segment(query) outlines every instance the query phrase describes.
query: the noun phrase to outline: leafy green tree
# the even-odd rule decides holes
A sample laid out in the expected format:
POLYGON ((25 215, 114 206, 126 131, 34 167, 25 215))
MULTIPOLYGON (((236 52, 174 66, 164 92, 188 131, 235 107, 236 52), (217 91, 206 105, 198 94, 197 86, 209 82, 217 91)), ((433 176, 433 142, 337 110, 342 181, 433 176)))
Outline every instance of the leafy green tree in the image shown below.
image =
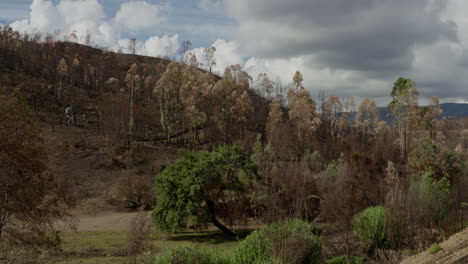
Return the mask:
POLYGON ((412 139, 412 127, 415 123, 414 120, 417 114, 417 110, 418 104, 417 105, 418 93, 415 84, 412 80, 400 77, 394 84, 391 94, 393 100, 388 105, 389 110, 397 122, 399 131, 400 151, 402 159, 406 159, 409 152, 412 139))
MULTIPOLYGON (((211 222, 225 234, 231 236, 236 235, 218 220, 216 213, 220 204, 227 206, 246 199, 252 184, 257 180, 256 166, 244 152, 240 146, 221 146, 212 151, 182 152, 178 160, 171 164, 163 171, 155 176, 157 203, 153 215, 154 222, 162 231, 175 231, 186 226, 203 227, 211 222)), ((240 218, 245 215, 237 211, 232 213, 240 218)), ((243 205, 241 208, 247 209, 243 205)))

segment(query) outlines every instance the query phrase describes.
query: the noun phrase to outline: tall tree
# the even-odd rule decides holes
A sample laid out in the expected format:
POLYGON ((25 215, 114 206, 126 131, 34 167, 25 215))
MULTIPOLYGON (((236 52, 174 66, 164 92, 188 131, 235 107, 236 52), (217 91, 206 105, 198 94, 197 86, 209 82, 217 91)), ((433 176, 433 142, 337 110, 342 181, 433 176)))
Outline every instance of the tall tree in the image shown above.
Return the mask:
POLYGON ((392 100, 388 105, 391 113, 396 120, 398 127, 401 158, 405 160, 407 158, 412 140, 412 128, 416 122, 415 118, 418 105, 417 101, 418 97, 418 93, 414 82, 410 79, 400 77, 394 84, 391 92, 392 100))
MULTIPOLYGON (((270 104, 270 108, 268 117, 267 128, 267 137, 269 142, 273 142, 276 137, 283 122, 283 111, 280 98, 275 98, 270 104)), ((274 142, 273 145, 275 145, 274 142)))
POLYGON ((57 93, 57 97, 60 99, 62 95, 62 93, 63 87, 62 89, 63 83, 63 79, 67 77, 69 73, 68 68, 67 62, 66 62, 65 58, 62 58, 59 62, 57 66, 57 70, 59 79, 59 85, 57 93))
POLYGON ((358 111, 356 115, 355 123, 357 128, 361 129, 365 134, 368 134, 372 132, 376 126, 379 120, 379 116, 376 104, 374 100, 367 97, 363 99, 363 101, 359 104, 358 108, 358 111))
POLYGON ((300 88, 303 88, 303 78, 302 74, 298 71, 297 70, 293 77, 293 88, 295 88, 295 92, 297 93, 299 92, 300 88))
POLYGON ((129 110, 128 133, 128 139, 130 143, 133 141, 135 130, 134 132, 135 126, 134 128, 135 124, 134 125, 135 120, 134 113, 136 92, 140 90, 141 89, 142 81, 141 77, 138 73, 138 67, 135 63, 131 65, 130 69, 129 69, 125 78, 125 82, 129 91, 130 100, 129 105, 129 110))
POLYGON ((182 106, 180 100, 180 89, 182 82, 182 70, 180 65, 175 62, 171 62, 167 67, 165 71, 154 87, 153 94, 159 102, 160 110, 160 123, 166 135, 168 143, 169 142, 173 133, 179 124, 180 116, 182 112, 182 106))
POLYGON ((69 208, 75 206, 75 201, 69 190, 65 189, 63 185, 58 182, 56 175, 52 174, 47 156, 47 149, 40 130, 34 124, 30 117, 31 115, 23 100, 11 95, 0 94, 0 122, 3 126, 0 130, 0 243, 5 239, 11 239, 19 242, 36 243, 60 243, 54 227, 56 221, 70 216, 69 208))
POLYGON ((321 124, 321 120, 316 114, 316 106, 315 102, 311 97, 308 91, 307 91, 302 87, 297 94, 294 94, 292 98, 288 113, 290 119, 294 124, 297 132, 297 136, 299 141, 300 147, 303 151, 307 151, 310 146, 310 137, 318 128, 321 124))
POLYGON ((338 126, 340 121, 339 114, 343 111, 343 107, 341 101, 338 96, 331 94, 328 98, 325 104, 325 115, 328 117, 330 124, 332 138, 336 136, 339 130, 338 126))
POLYGON ((256 82, 260 92, 263 92, 264 96, 268 99, 271 99, 271 94, 273 93, 274 87, 274 82, 272 81, 271 80, 266 73, 260 73, 257 77, 256 82))
POLYGON ((203 57, 205 64, 206 69, 211 73, 214 66, 216 66, 216 60, 215 55, 216 49, 215 47, 211 47, 209 48, 205 48, 203 52, 203 57))

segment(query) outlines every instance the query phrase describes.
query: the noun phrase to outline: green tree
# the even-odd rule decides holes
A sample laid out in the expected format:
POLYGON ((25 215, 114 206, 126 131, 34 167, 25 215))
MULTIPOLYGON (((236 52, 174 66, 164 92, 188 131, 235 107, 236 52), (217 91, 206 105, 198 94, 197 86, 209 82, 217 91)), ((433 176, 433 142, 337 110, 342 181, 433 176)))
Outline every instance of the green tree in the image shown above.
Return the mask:
POLYGON ((166 70, 156 84, 153 90, 153 94, 159 102, 160 112, 160 123, 166 135, 168 143, 170 141, 173 132, 176 131, 179 126, 179 122, 182 111, 182 105, 180 101, 180 89, 182 82, 182 66, 175 62, 172 62, 167 66, 166 70))
POLYGON ((414 124, 417 108, 418 93, 414 82, 410 79, 400 77, 394 84, 391 94, 393 100, 388 105, 389 110, 397 122, 399 131, 400 151, 402 159, 406 159, 409 151, 412 140, 412 124, 414 124))
MULTIPOLYGON (((163 171, 155 176, 157 203, 153 215, 154 223, 163 231, 174 231, 187 226, 204 227, 211 222, 225 234, 231 236, 236 235, 216 218, 216 212, 221 203, 227 206, 246 199, 250 188, 257 178, 256 166, 244 152, 240 146, 225 146, 216 148, 214 151, 182 152, 178 160, 171 164, 163 171)), ((239 212, 232 212, 240 218, 246 215, 239 212)))

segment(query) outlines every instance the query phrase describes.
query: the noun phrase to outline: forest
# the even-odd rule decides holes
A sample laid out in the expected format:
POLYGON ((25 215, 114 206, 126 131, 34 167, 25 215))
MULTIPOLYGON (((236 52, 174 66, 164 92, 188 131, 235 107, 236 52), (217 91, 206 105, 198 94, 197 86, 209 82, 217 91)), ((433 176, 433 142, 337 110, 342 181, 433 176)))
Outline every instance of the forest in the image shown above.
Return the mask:
POLYGON ((417 82, 407 77, 396 77, 388 92, 387 116, 381 116, 374 99, 365 97, 357 105, 354 98, 322 93, 314 98, 302 82, 308 77, 297 71, 287 85, 271 79, 267 72, 252 77, 238 65, 229 66, 221 75, 213 74, 215 48, 207 48, 200 59, 184 49, 182 59, 146 57, 92 47, 91 35, 85 45, 75 43, 73 34, 61 40, 52 34, 21 34, 5 26, 0 31, 0 263, 329 263, 397 263, 422 251, 433 255, 445 250, 443 241, 461 231, 463 240, 451 250, 462 252, 446 263, 463 263, 467 262, 468 192, 468 117, 453 119, 442 118, 440 99, 434 96, 430 105, 419 106, 417 82), (132 215, 127 228, 116 233, 114 229, 92 230, 95 240, 82 240, 92 232, 79 231, 84 218, 93 210, 132 215), (80 248, 72 243, 84 241, 80 248), (111 243, 104 238, 112 235, 111 243))

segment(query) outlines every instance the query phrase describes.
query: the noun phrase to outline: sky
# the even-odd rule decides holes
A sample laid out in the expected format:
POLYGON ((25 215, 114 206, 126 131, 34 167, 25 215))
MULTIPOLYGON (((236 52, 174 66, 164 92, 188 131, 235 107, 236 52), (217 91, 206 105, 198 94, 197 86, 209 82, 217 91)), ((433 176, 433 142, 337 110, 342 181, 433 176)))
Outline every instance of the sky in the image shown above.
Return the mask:
POLYGON ((358 101, 365 97, 373 97, 379 106, 384 106, 389 102, 392 85, 400 76, 414 80, 420 94, 420 104, 427 104, 432 96, 439 96, 442 102, 468 103, 468 15, 468 1, 463 0, 231 0, 31 0, 0 0, 0 23, 6 24, 20 32, 55 32, 60 37, 75 32, 79 42, 83 42, 88 32, 97 46, 116 51, 120 49, 127 52, 129 39, 137 38, 137 53, 150 56, 176 56, 180 51, 182 41, 191 40, 192 52, 200 57, 204 48, 215 47, 216 71, 222 73, 225 67, 239 63, 254 79, 260 73, 266 72, 274 81, 279 81, 284 85, 290 83, 295 72, 299 70, 304 75, 304 86, 316 97, 321 89, 326 95, 335 94, 341 97, 354 96, 358 101))

